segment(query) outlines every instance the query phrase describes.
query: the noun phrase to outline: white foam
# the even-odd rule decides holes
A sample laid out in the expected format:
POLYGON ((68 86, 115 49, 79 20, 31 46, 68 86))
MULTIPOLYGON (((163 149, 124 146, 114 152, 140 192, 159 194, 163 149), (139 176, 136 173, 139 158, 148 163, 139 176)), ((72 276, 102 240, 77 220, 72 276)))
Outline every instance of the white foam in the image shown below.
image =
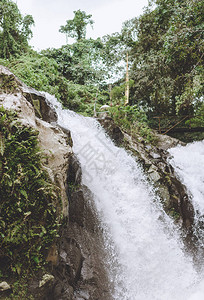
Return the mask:
POLYGON ((176 228, 169 217, 165 214, 147 183, 144 175, 135 159, 126 153, 124 149, 117 148, 107 136, 96 120, 91 118, 85 118, 67 110, 63 110, 54 97, 47 95, 48 99, 56 106, 60 125, 71 130, 74 145, 73 150, 77 155, 82 166, 83 180, 95 196, 95 201, 98 212, 101 217, 104 232, 105 248, 109 253, 108 260, 110 281, 114 283, 115 288, 113 296, 114 300, 194 300, 202 296, 204 300, 203 285, 197 286, 200 281, 199 275, 195 270, 191 258, 186 256, 176 228))

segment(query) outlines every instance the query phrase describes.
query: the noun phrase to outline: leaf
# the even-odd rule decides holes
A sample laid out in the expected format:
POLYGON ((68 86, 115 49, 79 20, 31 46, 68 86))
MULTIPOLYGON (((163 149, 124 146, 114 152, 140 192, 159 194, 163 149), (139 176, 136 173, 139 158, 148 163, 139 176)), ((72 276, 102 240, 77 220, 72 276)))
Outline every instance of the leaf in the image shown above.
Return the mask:
POLYGON ((1 117, 1 121, 5 121, 7 117, 7 115, 5 114, 1 117))
POLYGON ((16 270, 19 276, 21 273, 21 265, 17 264, 19 265, 16 265, 16 270))
POLYGON ((34 258, 33 256, 33 261, 37 264, 39 264, 40 261, 38 257, 36 255, 34 258))
POLYGON ((30 214, 31 216, 31 211, 29 211, 23 214, 25 215, 23 216, 28 217, 30 214))
POLYGON ((20 190, 20 192, 27 200, 28 198, 28 196, 26 191, 24 190, 20 190))
POLYGON ((47 232, 44 226, 41 226, 41 230, 42 230, 40 234, 38 235, 41 237, 47 233, 47 232))
POLYGON ((1 135, 0 133, 0 153, 2 157, 4 155, 5 145, 3 138, 1 135))

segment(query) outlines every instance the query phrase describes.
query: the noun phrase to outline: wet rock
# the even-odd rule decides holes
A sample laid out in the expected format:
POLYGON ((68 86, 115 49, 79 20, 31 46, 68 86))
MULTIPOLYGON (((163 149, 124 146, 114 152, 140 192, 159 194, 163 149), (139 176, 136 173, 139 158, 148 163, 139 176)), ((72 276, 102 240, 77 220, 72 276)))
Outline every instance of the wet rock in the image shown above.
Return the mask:
POLYGON ((115 145, 120 145, 122 143, 124 136, 124 135, 121 130, 113 121, 110 117, 106 117, 102 119, 97 119, 104 128, 109 135, 112 140, 117 144, 115 145))
POLYGON ((7 299, 11 293, 12 291, 11 286, 5 281, 1 282, 0 283, 0 299, 7 299))
POLYGON ((150 180, 154 185, 158 194, 159 195, 164 206, 165 211, 172 217, 172 208, 174 212, 173 216, 177 222, 182 223, 183 227, 187 229, 190 233, 193 225, 194 212, 193 207, 189 198, 188 198, 185 186, 177 179, 173 169, 168 162, 168 152, 166 151, 167 147, 180 143, 174 139, 170 138, 166 146, 165 144, 168 139, 169 138, 162 135, 162 143, 160 139, 159 144, 161 148, 152 145, 148 148, 134 139, 125 134, 125 140, 126 142, 125 147, 129 149, 138 159, 143 166, 145 172, 150 180))
POLYGON ((89 300, 90 298, 90 296, 88 292, 86 291, 81 290, 77 292, 76 295, 76 300, 89 300))
POLYGON ((151 152, 150 151, 150 156, 154 159, 160 159, 161 157, 161 155, 157 153, 151 152))
POLYGON ((39 284, 40 289, 42 287, 45 285, 50 284, 54 281, 54 276, 50 274, 44 274, 42 279, 39 283, 39 284))
POLYGON ((4 281, 0 283, 0 292, 3 292, 11 289, 11 286, 5 281, 4 281))
MULTIPOLYGON (((147 145, 139 135, 131 136, 122 131, 123 139, 120 139, 121 145, 125 147, 130 153, 134 155, 144 170, 159 196, 166 212, 172 217, 172 211, 174 211, 173 217, 176 216, 175 221, 181 223, 184 228, 190 233, 192 230, 194 215, 193 207, 190 200, 187 195, 186 188, 177 178, 171 165, 169 164, 168 159, 169 155, 167 151, 169 147, 174 147, 179 144, 184 144, 176 139, 171 137, 159 134, 154 131, 157 141, 156 145, 151 144, 147 145)), ((107 118, 104 120, 100 120, 100 122, 112 139, 112 128, 114 128, 113 120, 107 118)))
POLYGON ((76 285, 79 279, 80 279, 83 261, 83 258, 80 247, 74 238, 64 238, 61 244, 60 253, 60 262, 58 266, 58 268, 63 268, 67 277, 69 281, 72 285, 76 285))
POLYGON ((57 126, 58 127, 66 134, 67 138, 67 144, 71 145, 69 146, 72 147, 73 145, 73 140, 72 139, 70 130, 67 129, 62 126, 61 127, 58 123, 57 126))
POLYGON ((26 126, 36 129, 39 133, 39 144, 41 148, 46 156, 44 160, 44 167, 48 173, 53 183, 59 188, 55 190, 57 191, 61 197, 62 203, 54 203, 57 209, 57 213, 65 218, 68 216, 68 201, 66 185, 67 185, 67 172, 69 164, 69 158, 72 154, 72 150, 69 142, 69 138, 59 127, 49 123, 57 120, 54 108, 48 104, 46 98, 40 93, 33 89, 28 87, 23 83, 12 73, 6 68, 0 65, 0 82, 2 82, 0 98, 0 105, 4 105, 4 108, 14 110, 18 115, 20 122, 26 126), (10 89, 12 85, 14 90, 10 89))
POLYGON ((68 285, 67 286, 64 282, 60 282, 58 281, 55 285, 53 291, 52 289, 52 293, 47 300, 74 300, 74 290, 72 286, 68 285))
POLYGON ((175 147, 179 144, 184 145, 186 144, 177 139, 169 136, 167 135, 162 134, 158 134, 157 131, 153 130, 154 134, 157 139, 157 145, 158 149, 164 150, 168 150, 170 148, 175 147))
POLYGON ((194 220, 194 209, 192 204, 187 194, 187 192, 185 186, 175 177, 177 176, 172 176, 171 179, 171 184, 169 187, 169 192, 172 196, 171 201, 172 199, 172 207, 176 209, 174 210, 177 212, 182 216, 183 226, 189 230, 190 233, 192 231, 192 227, 194 220))
POLYGON ((69 183, 72 183, 74 185, 79 185, 81 182, 82 173, 80 164, 76 156, 77 155, 72 155, 70 158, 69 162, 68 177, 67 179, 69 183))
POLYGON ((155 182, 159 181, 161 178, 158 172, 157 171, 156 167, 152 165, 151 166, 148 171, 149 176, 152 181, 155 182))
MULTIPOLYGON (((76 156, 73 155, 71 147, 72 143, 70 131, 56 124, 56 114, 54 108, 48 104, 44 95, 25 85, 6 68, 0 66, 0 81, 1 85, 0 102, 5 108, 14 110, 18 115, 19 121, 26 126, 36 129, 39 133, 39 144, 45 155, 43 162, 44 168, 48 173, 51 180, 56 186, 56 191, 62 200, 52 204, 56 207, 56 212, 58 216, 62 221, 62 225, 59 233, 60 237, 48 248, 47 258, 46 275, 44 270, 39 270, 37 276, 32 278, 28 285, 29 293, 37 300, 60 300, 64 299, 69 300, 83 299, 96 300, 107 300, 111 299, 111 289, 106 270, 102 233, 100 227, 99 219, 95 209, 93 197, 89 190, 81 184, 81 168, 76 156)), ((111 132, 118 143, 122 140, 123 135, 119 128, 113 127, 111 132)))
POLYGON ((167 186, 162 184, 159 184, 158 189, 158 193, 160 197, 161 198, 164 205, 164 207, 168 208, 167 207, 169 206, 170 202, 170 195, 169 190, 167 186))
POLYGON ((103 300, 101 299, 111 300, 111 287, 107 275, 105 261, 105 254, 103 244, 102 232, 100 228, 99 219, 95 207, 93 197, 88 188, 82 185, 80 181, 81 175, 81 170, 80 165, 75 156, 73 160, 74 167, 69 168, 74 172, 67 177, 72 179, 72 182, 77 182, 78 184, 73 189, 69 191, 69 212, 70 212, 68 225, 63 227, 60 235, 61 237, 58 244, 59 258, 58 264, 53 268, 53 274, 56 280, 55 284, 53 288, 54 299, 63 299, 63 291, 70 290, 71 286, 74 292, 74 296, 70 295, 66 299, 77 300, 75 299, 103 300))
POLYGON ((24 97, 31 103, 35 110, 36 116, 42 119, 47 122, 51 123, 52 122, 56 122, 57 120, 57 116, 56 112, 52 106, 52 105, 49 104, 44 95, 32 88, 28 87, 23 84, 22 83, 21 90, 22 92, 24 97))
POLYGON ((47 122, 56 122, 57 120, 57 115, 55 110, 47 101, 45 96, 41 93, 32 88, 27 86, 18 78, 11 72, 5 67, 0 65, 0 77, 1 87, 0 91, 1 93, 10 94, 14 94, 14 92, 21 93, 31 104, 34 107, 36 116, 42 119, 47 122))

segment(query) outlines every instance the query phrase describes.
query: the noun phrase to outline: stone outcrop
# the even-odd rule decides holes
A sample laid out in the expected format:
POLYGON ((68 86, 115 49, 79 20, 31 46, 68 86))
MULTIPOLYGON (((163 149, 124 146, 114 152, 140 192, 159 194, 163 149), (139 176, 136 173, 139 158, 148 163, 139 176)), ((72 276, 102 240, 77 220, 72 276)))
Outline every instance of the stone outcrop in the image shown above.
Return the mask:
MULTIPOLYGON (((54 277, 46 276, 51 279, 41 285, 39 283, 39 278, 34 279, 30 285, 30 292, 36 299, 53 300, 59 300, 63 299, 70 300, 111 300, 112 298, 110 294, 111 288, 107 275, 105 261, 105 254, 103 250, 103 245, 102 234, 96 211, 95 211, 93 198, 87 187, 81 184, 81 170, 80 165, 75 156, 70 159, 68 174, 69 213, 69 223, 61 228, 60 237, 58 243, 51 248, 49 257, 50 265, 47 271, 54 277)), ((39 273, 40 283, 44 282, 43 279, 45 275, 39 273)))
POLYGON ((110 295, 111 288, 107 276, 105 262, 105 254, 103 250, 103 243, 101 230, 94 204, 93 198, 87 187, 81 184, 81 169, 77 159, 73 157, 69 166, 69 183, 70 215, 69 226, 62 229, 62 237, 59 242, 59 260, 54 269, 54 273, 56 281, 51 294, 47 299, 60 299, 93 300, 112 299, 110 295), (67 291, 63 288, 67 286, 67 291))
POLYGON ((115 124, 114 123, 112 119, 108 116, 106 116, 106 117, 98 119, 101 125, 105 128, 108 133, 110 137, 115 143, 116 145, 120 145, 123 141, 124 139, 124 135, 120 128, 115 124))
MULTIPOLYGON (((47 101, 44 95, 25 85, 13 74, 6 67, 0 66, 0 104, 5 108, 17 112, 19 121, 26 126, 36 129, 39 133, 39 144, 45 155, 43 163, 53 183, 61 196, 61 203, 54 203, 61 218, 63 223, 59 233, 60 237, 50 248, 47 256, 48 266, 45 271, 40 270, 37 275, 28 283, 29 295, 33 295, 34 299, 45 300, 59 300, 63 299, 70 300, 107 300, 111 299, 110 292, 110 287, 108 281, 103 250, 103 245, 101 229, 94 206, 94 202, 91 193, 86 187, 81 184, 81 170, 80 165, 72 151, 72 143, 70 131, 56 125, 57 117, 55 110, 47 101)), ((3 291, 6 295, 10 293, 12 289, 12 282, 11 288, 3 291)))
POLYGON ((113 121, 109 117, 99 121, 101 124, 116 143, 116 144, 124 147, 134 155, 143 168, 147 177, 154 187, 160 197, 166 212, 170 215, 178 222, 180 222, 185 230, 191 233, 194 217, 194 210, 187 194, 186 188, 177 178, 173 168, 168 161, 169 158, 168 149, 182 143, 178 140, 164 135, 157 134, 155 131, 154 134, 157 140, 156 145, 150 144, 146 144, 144 139, 138 135, 131 136, 127 133, 122 131, 119 127, 115 125, 113 121))
MULTIPOLYGON (((112 300, 111 293, 112 288, 108 279, 105 262, 105 254, 103 248, 103 241, 102 232, 91 192, 81 182, 81 166, 72 151, 72 144, 71 135, 68 130, 56 125, 57 117, 55 110, 47 101, 44 95, 28 87, 4 67, 0 65, 0 105, 17 112, 19 120, 25 125, 36 129, 39 133, 39 143, 41 148, 46 155, 43 163, 53 183, 61 196, 62 203, 55 203, 58 214, 62 216, 63 224, 60 230, 60 238, 50 247, 47 257, 48 267, 44 270, 40 270, 37 277, 33 278, 29 283, 29 292, 36 300, 112 300)), ((148 144, 139 136, 131 136, 121 130, 110 118, 106 118, 99 120, 110 136, 118 146, 123 146, 140 162, 150 182, 154 185, 166 211, 190 233, 193 222, 194 214, 193 208, 187 196, 186 189, 176 177, 173 169, 168 162, 169 155, 167 149, 178 144, 178 140, 165 136, 157 135, 157 146, 148 144)), ((3 282, 2 286, 9 285, 3 292, 7 295, 12 288, 12 283, 3 282)))
POLYGON ((11 291, 11 287, 6 281, 2 281, 1 283, 0 281, 0 299, 6 299, 7 295, 8 297, 11 291))
POLYGON ((36 129, 39 133, 39 144, 46 156, 44 162, 44 166, 48 173, 52 181, 56 186, 61 196, 62 204, 57 203, 58 213, 62 213, 64 218, 68 216, 68 199, 66 191, 67 176, 67 172, 69 159, 72 154, 72 149, 68 142, 69 141, 68 136, 64 133, 62 129, 52 124, 52 122, 56 122, 57 118, 55 110, 47 102, 46 98, 41 94, 33 89, 26 86, 6 68, 0 65, 0 105, 3 105, 7 109, 17 112, 18 116, 20 122, 29 127, 36 129), (36 105, 34 101, 38 101, 37 108, 36 105), (49 123, 47 121, 50 116, 49 123))

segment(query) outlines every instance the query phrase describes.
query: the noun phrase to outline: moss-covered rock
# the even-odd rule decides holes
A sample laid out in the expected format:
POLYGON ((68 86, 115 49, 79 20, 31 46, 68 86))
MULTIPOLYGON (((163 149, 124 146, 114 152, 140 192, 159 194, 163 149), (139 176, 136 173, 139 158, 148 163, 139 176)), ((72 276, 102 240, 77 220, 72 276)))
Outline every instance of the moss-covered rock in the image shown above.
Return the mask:
POLYGON ((12 288, 13 294, 20 293, 20 290, 25 289, 23 299, 28 299, 25 286, 27 281, 31 275, 44 266, 49 251, 48 250, 56 239, 59 232, 59 226, 68 216, 67 173, 69 162, 69 158, 72 153, 72 149, 69 143, 70 138, 59 128, 45 121, 53 122, 57 120, 55 110, 48 105, 44 96, 36 91, 27 87, 6 68, 0 66, 0 80, 1 84, 0 97, 0 197, 0 271, 0 275, 6 280, 8 276, 12 288), (31 98, 39 102, 37 107, 33 101, 29 101, 31 98))
MULTIPOLYGON (((15 122, 6 119, 8 128, 20 126, 18 130, 27 132, 19 141, 9 161, 11 165, 10 172, 15 172, 17 180, 7 178, 8 187, 3 191, 4 195, 9 187, 10 196, 13 206, 4 198, 5 215, 7 210, 9 214, 5 226, 15 218, 9 217, 11 212, 16 216, 20 214, 17 233, 12 232, 14 238, 18 234, 18 245, 15 253, 19 254, 17 264, 15 263, 16 255, 12 260, 9 252, 6 259, 1 261, 4 265, 8 265, 14 276, 6 278, 12 289, 8 291, 8 299, 45 299, 49 300, 64 299, 86 299, 87 297, 91 300, 100 299, 111 299, 109 284, 104 263, 103 243, 99 224, 90 192, 81 183, 81 166, 72 152, 72 139, 69 131, 55 124, 55 112, 53 108, 42 110, 43 106, 47 107, 46 98, 40 93, 27 87, 4 67, 0 67, 0 76, 12 77, 17 84, 15 91, 9 89, 2 89, 0 95, 0 105, 4 107, 3 111, 15 112, 16 118, 15 122), (17 152, 19 147, 26 151, 28 142, 31 157, 33 152, 42 159, 35 161, 40 164, 30 168, 30 165, 34 161, 25 155, 19 156, 17 152), (35 180, 43 181, 41 177, 35 177, 39 174, 46 174, 51 195, 44 185, 35 187, 35 180), (26 172, 22 172, 25 176, 21 178, 22 170, 22 164, 24 160, 29 167, 25 169, 32 174, 29 180, 30 191, 26 188, 27 184, 25 180, 26 172), (45 192, 46 195, 43 208, 39 211, 37 204, 38 200, 37 195, 45 192), (26 225, 29 225, 27 231, 31 231, 31 243, 19 238, 21 234, 26 238, 26 225), (54 237, 51 232, 58 228, 53 227, 47 228, 45 224, 49 224, 53 225, 61 223, 60 230, 54 231, 54 237), (19 188, 16 198, 12 194, 13 188, 17 187, 17 183, 19 188), (50 274, 49 279, 42 285, 42 281, 46 274, 50 274), (35 217, 31 225, 30 222, 35 210, 39 212, 35 217), (38 145, 40 149, 33 147, 31 142, 38 145), (29 259, 33 262, 32 269, 29 264, 29 259), (49 111, 54 112, 54 114, 49 115, 49 111), (58 234, 59 238, 53 239, 58 234), (19 206, 22 211, 18 212, 19 206)), ((0 131, 0 157, 5 153, 5 133, 0 131)), ((8 161, 0 159, 0 181, 4 176, 8 161)))

